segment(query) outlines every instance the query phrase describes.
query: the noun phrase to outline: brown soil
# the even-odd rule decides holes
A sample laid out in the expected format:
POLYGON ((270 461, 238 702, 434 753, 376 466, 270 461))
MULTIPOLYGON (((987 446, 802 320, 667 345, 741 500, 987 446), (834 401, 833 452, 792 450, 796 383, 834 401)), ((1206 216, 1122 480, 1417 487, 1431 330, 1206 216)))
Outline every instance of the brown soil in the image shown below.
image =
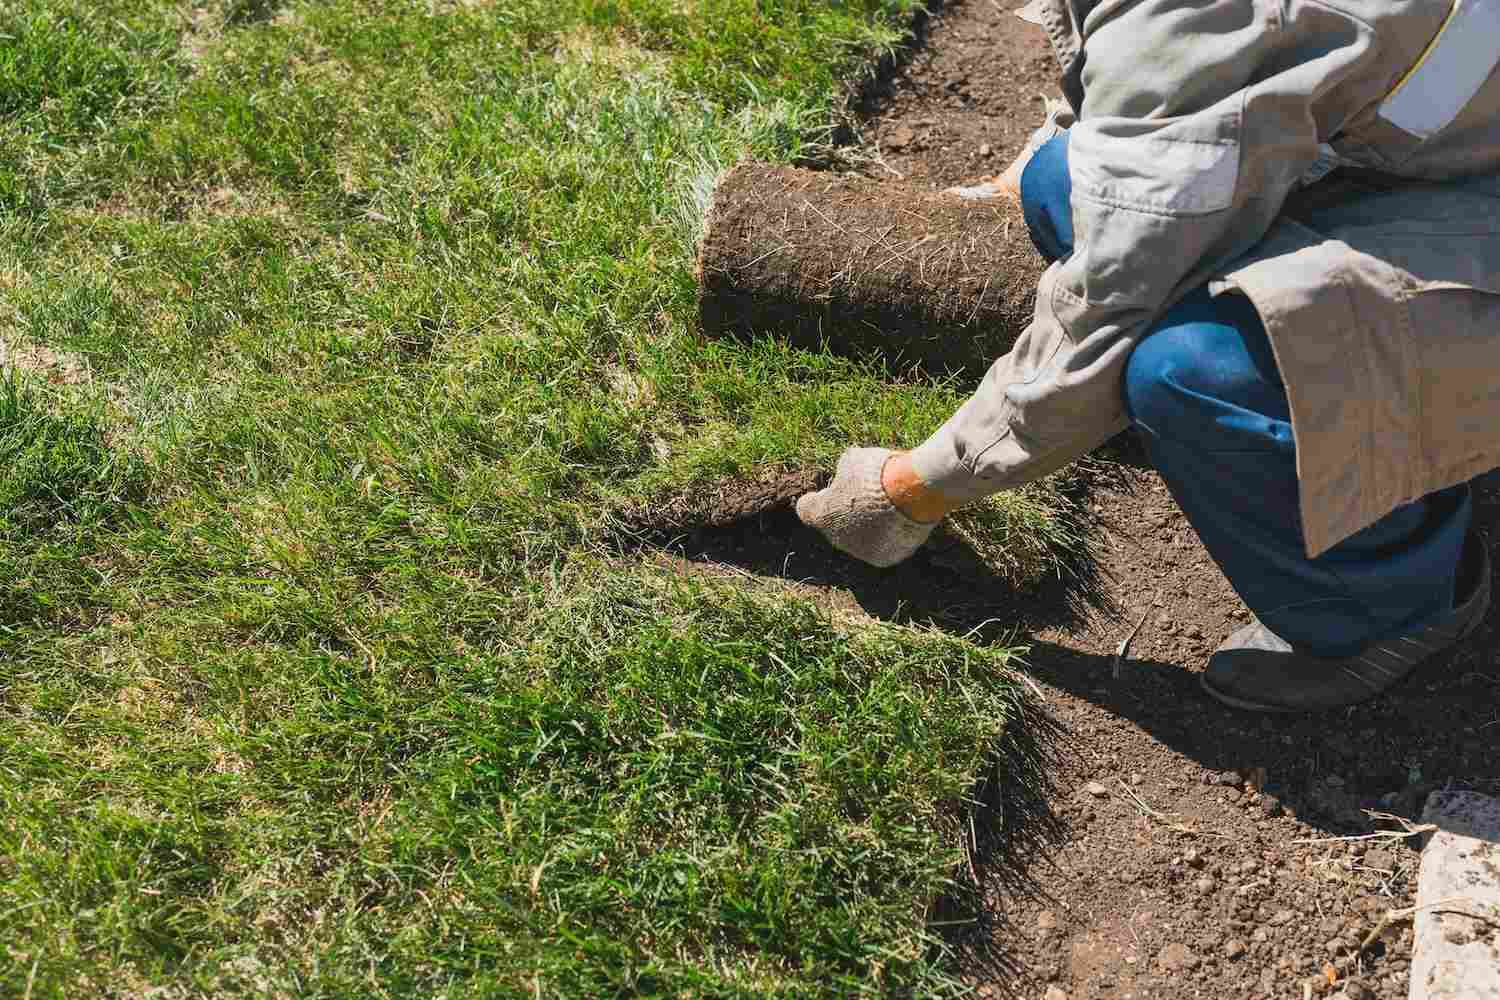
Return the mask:
POLYGON ((722 177, 709 211, 698 260, 700 319, 705 334, 747 337, 770 331, 813 350, 825 344, 837 353, 883 354, 894 371, 915 363, 932 372, 965 373, 976 380, 994 359, 1008 350, 1031 317, 1043 261, 1031 244, 1016 200, 970 202, 907 184, 746 162, 722 177))
POLYGON ((871 113, 865 131, 867 142, 886 168, 905 181, 939 189, 1003 171, 1043 119, 1046 96, 1058 97, 1056 64, 1041 30, 1011 15, 1009 2, 972 0, 947 5, 922 32, 923 47, 864 96, 871 113))
MULTIPOLYGON (((840 557, 797 523, 784 496, 765 514, 684 532, 670 557, 697 572, 735 572, 789 580, 836 606, 891 620, 918 621, 983 638, 1024 641, 1048 718, 1033 729, 1051 743, 1051 791, 1041 803, 1000 801, 995 812, 980 812, 975 869, 988 894, 979 927, 956 937, 979 995, 1036 998, 1220 998, 1328 996, 1406 998, 1411 936, 1404 926, 1361 950, 1364 937, 1387 909, 1411 905, 1418 854, 1412 839, 1329 840, 1400 827, 1363 810, 1415 817, 1433 787, 1500 789, 1500 755, 1492 751, 1500 720, 1500 654, 1495 650, 1499 608, 1473 638, 1374 703, 1312 717, 1261 717, 1220 707, 1201 693, 1196 681, 1210 650, 1248 615, 1153 472, 1129 469, 1097 485, 1084 500, 1098 525, 1093 564, 1028 594, 950 563, 940 548, 885 572, 840 557), (1002 812, 1011 826, 1010 850, 984 851, 1002 812), (1118 643, 1142 622, 1117 679, 1112 666, 1118 643)), ((935 16, 924 49, 895 72, 879 94, 866 130, 891 169, 932 189, 1000 170, 1043 114, 1038 94, 1052 92, 1050 57, 1041 34, 992 3, 969 0, 935 16)), ((1479 483, 1479 525, 1492 537, 1500 516, 1500 475, 1479 483)))

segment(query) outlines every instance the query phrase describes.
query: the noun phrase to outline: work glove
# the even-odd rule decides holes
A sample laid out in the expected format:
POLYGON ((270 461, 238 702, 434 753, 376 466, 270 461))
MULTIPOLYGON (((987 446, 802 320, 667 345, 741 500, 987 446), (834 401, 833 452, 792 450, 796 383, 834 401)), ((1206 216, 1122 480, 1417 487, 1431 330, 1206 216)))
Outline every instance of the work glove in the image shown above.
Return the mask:
POLYGON ((847 554, 878 567, 890 567, 910 557, 930 536, 937 524, 915 521, 895 506, 887 496, 882 485, 882 471, 886 462, 895 452, 883 448, 850 448, 838 460, 834 479, 825 489, 803 495, 795 506, 800 520, 823 534, 831 544, 847 554))
POLYGON ((965 200, 987 200, 1005 197, 1020 199, 1020 176, 1030 158, 1030 150, 1014 161, 1002 174, 982 178, 969 185, 956 186, 944 189, 943 194, 958 197, 965 200))

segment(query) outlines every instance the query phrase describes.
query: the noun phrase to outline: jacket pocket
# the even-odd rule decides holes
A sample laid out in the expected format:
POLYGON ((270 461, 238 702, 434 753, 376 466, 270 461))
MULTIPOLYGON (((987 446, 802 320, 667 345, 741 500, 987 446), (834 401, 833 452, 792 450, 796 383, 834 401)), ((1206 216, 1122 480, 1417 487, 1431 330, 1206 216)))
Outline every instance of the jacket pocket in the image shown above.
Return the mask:
POLYGON ((1070 143, 1070 166, 1075 196, 1117 208, 1175 217, 1212 214, 1232 207, 1238 185, 1241 154, 1241 104, 1237 101, 1192 115, 1165 119, 1133 119, 1106 117, 1082 121, 1073 128, 1070 143))

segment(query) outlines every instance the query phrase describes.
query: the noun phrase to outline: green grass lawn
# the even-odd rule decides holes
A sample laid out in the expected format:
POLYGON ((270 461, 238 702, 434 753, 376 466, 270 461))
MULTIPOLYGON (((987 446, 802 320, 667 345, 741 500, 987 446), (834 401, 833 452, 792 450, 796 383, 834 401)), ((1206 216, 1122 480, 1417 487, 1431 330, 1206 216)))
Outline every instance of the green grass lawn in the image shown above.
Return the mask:
MULTIPOLYGON (((849 443, 916 444, 962 399, 960 387, 891 376, 879 365, 761 345, 706 343, 693 327, 694 186, 736 159, 823 156, 849 80, 896 41, 914 0, 0 0, 0 681, 0 996, 788 996, 945 993, 959 989, 930 909, 961 871, 964 803, 1018 708, 1009 651, 931 630, 837 616, 770 584, 687 582, 611 541, 610 512, 719 476, 831 460, 849 443)), ((1013 575, 1043 572, 1068 534, 1043 492, 983 508, 965 529, 1013 575)))

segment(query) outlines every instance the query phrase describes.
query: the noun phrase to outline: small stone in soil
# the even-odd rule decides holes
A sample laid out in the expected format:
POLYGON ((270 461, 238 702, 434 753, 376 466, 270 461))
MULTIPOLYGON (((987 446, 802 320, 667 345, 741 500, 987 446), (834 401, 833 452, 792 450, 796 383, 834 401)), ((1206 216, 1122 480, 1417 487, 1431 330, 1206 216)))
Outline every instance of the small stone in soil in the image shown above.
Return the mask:
POLYGON ((1314 975, 1303 980, 1304 993, 1310 990, 1314 996, 1321 996, 1325 994, 1332 988, 1333 984, 1323 975, 1314 975))
POLYGON ((1068 995, 1062 990, 1055 986, 1049 987, 1044 995, 1044 1000, 1069 1000, 1068 995))
POLYGON ((1175 971, 1190 970, 1197 967, 1200 959, 1186 945, 1178 942, 1167 945, 1158 955, 1157 960, 1159 966, 1166 971, 1175 971))
POLYGON ((1217 784, 1224 786, 1241 786, 1244 782, 1243 776, 1238 771, 1227 771, 1220 773, 1217 777, 1217 784))
POLYGON ((1244 942, 1238 939, 1232 939, 1224 945, 1224 953, 1227 958, 1232 959, 1237 959, 1243 956, 1247 952, 1248 948, 1244 942))
POLYGON ((1364 866, 1388 872, 1396 870, 1396 862, 1394 852, 1382 849, 1373 849, 1367 851, 1364 856, 1364 866))
POLYGON ((978 149, 978 155, 982 157, 988 157, 992 155, 993 149, 991 145, 987 143, 980 145, 978 149))
POLYGON ((1058 921, 1054 912, 1049 910, 1043 910, 1038 914, 1037 921, 1038 928, 1044 931, 1055 930, 1058 926, 1058 921))
POLYGON ((1084 791, 1088 794, 1096 798, 1102 798, 1109 795, 1109 790, 1101 783, 1097 781, 1091 781, 1084 786, 1084 791))
POLYGON ((1215 883, 1212 878, 1205 876, 1194 881, 1194 889, 1200 894, 1208 894, 1214 889, 1215 883))
POLYGON ((1277 912, 1268 922, 1272 926, 1282 926, 1296 919, 1297 914, 1292 910, 1288 909, 1284 909, 1277 912))
POLYGON ((1186 850, 1183 855, 1183 862, 1193 868, 1201 868, 1205 863, 1202 853, 1195 847, 1186 850))

